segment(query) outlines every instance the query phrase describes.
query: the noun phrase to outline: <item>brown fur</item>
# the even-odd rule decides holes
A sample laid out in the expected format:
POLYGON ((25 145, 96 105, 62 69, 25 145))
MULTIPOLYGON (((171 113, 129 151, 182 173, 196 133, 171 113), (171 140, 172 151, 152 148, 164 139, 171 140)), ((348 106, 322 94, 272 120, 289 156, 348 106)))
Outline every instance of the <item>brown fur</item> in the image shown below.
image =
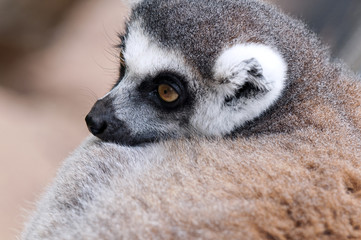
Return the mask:
POLYGON ((340 75, 339 81, 330 81, 330 93, 337 97, 334 101, 340 103, 332 105, 304 98, 298 105, 298 112, 304 113, 296 118, 290 114, 289 122, 300 122, 301 128, 290 133, 280 133, 229 140, 194 140, 166 142, 145 147, 128 148, 91 139, 65 162, 55 182, 40 202, 38 209, 23 235, 23 239, 156 239, 187 238, 229 239, 361 239, 361 158, 360 123, 361 109, 360 82, 351 75, 340 75), (335 95, 335 89, 343 95, 335 95))
MULTIPOLYGON (((318 130, 312 127, 295 132, 291 135, 271 135, 246 139, 210 141, 173 141, 146 147, 128 148, 91 139, 68 160, 60 171, 56 181, 39 204, 38 209, 23 235, 23 239, 173 239, 193 239, 197 238, 218 239, 361 239, 361 161, 360 143, 356 138, 344 133, 349 133, 346 127, 334 132, 328 129, 318 130)), ((336 122, 329 120, 326 125, 336 122)))
POLYGON ((138 147, 124 147, 90 138, 71 156, 66 160, 55 181, 40 201, 37 210, 23 232, 22 239, 245 239, 361 239, 361 82, 359 77, 348 72, 344 66, 330 62, 324 55, 317 58, 318 51, 310 49, 308 53, 312 55, 304 60, 296 57, 298 66, 304 64, 304 68, 298 68, 299 73, 289 84, 281 101, 263 117, 243 129, 242 136, 224 139, 201 139, 175 140, 138 147))

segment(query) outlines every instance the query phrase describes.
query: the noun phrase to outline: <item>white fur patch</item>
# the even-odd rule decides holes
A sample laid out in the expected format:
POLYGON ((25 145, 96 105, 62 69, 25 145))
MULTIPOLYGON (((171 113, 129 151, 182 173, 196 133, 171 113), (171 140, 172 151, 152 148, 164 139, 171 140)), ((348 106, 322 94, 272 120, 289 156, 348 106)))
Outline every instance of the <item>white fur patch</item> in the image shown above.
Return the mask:
MULTIPOLYGON (((125 41, 126 46, 123 55, 126 67, 125 75, 119 84, 103 97, 103 98, 108 96, 112 98, 112 103, 114 107, 115 116, 119 119, 125 121, 134 135, 157 129, 160 133, 162 131, 171 135, 185 130, 181 129, 176 121, 163 124, 159 119, 156 111, 150 107, 144 107, 140 109, 135 109, 133 94, 137 92, 137 87, 144 81, 151 81, 160 73, 166 71, 174 72, 191 79, 193 75, 191 66, 187 65, 182 54, 174 50, 166 48, 160 45, 150 36, 144 31, 139 21, 134 21, 129 27, 129 32, 125 41)), ((138 101, 142 101, 140 98, 138 101)))
POLYGON ((236 128, 259 116, 273 104, 279 97, 284 87, 284 83, 286 78, 287 66, 282 57, 277 51, 267 46, 258 44, 239 44, 225 50, 217 60, 213 69, 214 76, 217 81, 214 86, 215 90, 208 95, 207 98, 200 102, 196 108, 198 112, 193 116, 191 121, 194 127, 199 130, 202 134, 210 136, 220 136, 229 133, 236 128), (260 83, 266 90, 265 94, 252 98, 240 98, 236 105, 229 106, 225 104, 225 98, 231 95, 245 83, 249 75, 250 68, 248 63, 256 62, 261 68, 261 72, 263 76, 260 83))
POLYGON ((142 77, 147 76, 151 76, 163 71, 168 70, 166 71, 172 70, 178 72, 185 73, 189 72, 186 66, 183 56, 179 53, 175 51, 170 49, 166 49, 156 44, 156 42, 147 34, 143 30, 141 26, 140 22, 134 22, 129 28, 129 34, 126 40, 126 48, 124 53, 124 57, 129 75, 142 77))
POLYGON ((261 65, 264 78, 266 79, 275 93, 280 91, 283 87, 284 81, 286 77, 287 66, 282 57, 277 51, 265 45, 259 44, 249 43, 251 44, 242 44, 236 45, 230 48, 223 52, 216 62, 213 70, 215 79, 222 79, 232 77, 228 75, 233 73, 232 69, 239 65, 242 62, 246 60, 255 59, 261 65))
POLYGON ((159 46, 149 35, 145 33, 139 21, 135 21, 129 28, 129 33, 126 40, 126 47, 123 55, 127 70, 121 83, 105 96, 110 95, 116 96, 123 101, 127 101, 127 92, 129 92, 142 82, 147 77, 156 77, 156 75, 163 71, 172 71, 177 72, 185 76, 191 77, 193 76, 192 69, 186 63, 182 54, 173 50, 159 46))

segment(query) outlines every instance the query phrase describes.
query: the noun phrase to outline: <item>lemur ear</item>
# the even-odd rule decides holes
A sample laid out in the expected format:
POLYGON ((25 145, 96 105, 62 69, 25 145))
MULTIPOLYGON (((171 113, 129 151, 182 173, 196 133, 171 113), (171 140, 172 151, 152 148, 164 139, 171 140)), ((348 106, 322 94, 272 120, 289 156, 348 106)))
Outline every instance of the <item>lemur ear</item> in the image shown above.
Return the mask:
POLYGON ((281 55, 275 50, 267 46, 259 44, 240 44, 231 47, 223 52, 219 57, 216 62, 213 69, 214 77, 219 84, 219 88, 223 94, 227 101, 231 98, 250 98, 255 97, 260 94, 265 95, 267 94, 267 99, 273 102, 280 94, 283 88, 286 75, 287 67, 281 55))

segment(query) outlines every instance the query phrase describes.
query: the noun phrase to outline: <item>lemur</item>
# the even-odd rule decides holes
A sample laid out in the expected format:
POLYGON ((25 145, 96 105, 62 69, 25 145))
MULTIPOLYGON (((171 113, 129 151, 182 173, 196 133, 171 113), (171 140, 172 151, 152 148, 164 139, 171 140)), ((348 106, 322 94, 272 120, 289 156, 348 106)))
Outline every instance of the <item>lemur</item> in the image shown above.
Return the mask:
POLYGON ((287 77, 287 61, 291 71, 295 60, 285 39, 280 31, 285 31, 289 26, 275 30, 273 25, 267 19, 267 13, 256 11, 252 2, 236 1, 203 1, 199 3, 191 1, 145 1, 135 5, 125 33, 121 36, 120 59, 120 78, 111 91, 96 103, 86 118, 88 129, 102 140, 131 145, 178 137, 195 136, 223 136, 239 130, 262 115, 262 123, 271 115, 267 112, 281 96, 284 89, 297 73, 290 71, 287 77), (230 11, 232 7, 236 9, 243 8, 244 15, 236 11, 230 11), (263 19, 257 23, 256 18, 263 19), (205 15, 203 11, 211 13, 205 15))
POLYGON ((361 77, 352 73, 341 63, 330 58, 328 50, 303 23, 286 15, 273 6, 258 0, 140 0, 132 5, 132 13, 122 40, 121 74, 119 80, 110 93, 96 103, 87 118, 89 130, 99 138, 91 137, 66 160, 53 183, 39 202, 36 210, 22 234, 22 239, 290 239, 361 239, 361 77))

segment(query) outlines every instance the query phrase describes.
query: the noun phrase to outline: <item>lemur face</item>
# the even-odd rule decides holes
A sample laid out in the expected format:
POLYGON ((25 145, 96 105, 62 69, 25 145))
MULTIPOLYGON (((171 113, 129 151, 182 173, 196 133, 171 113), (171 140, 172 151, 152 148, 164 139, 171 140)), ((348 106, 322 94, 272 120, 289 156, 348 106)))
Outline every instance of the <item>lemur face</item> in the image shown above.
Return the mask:
MULTIPOLYGON (((283 88, 286 72, 286 65, 278 51, 261 43, 239 42, 224 42, 216 47, 204 44, 214 39, 212 26, 204 32, 199 32, 202 36, 194 37, 196 27, 202 23, 198 21, 191 22, 187 16, 182 20, 171 14, 173 7, 171 1, 147 1, 134 9, 121 45, 121 72, 119 81, 108 94, 96 102, 86 119, 89 130, 100 139, 126 145, 134 145, 166 139, 198 135, 205 136, 222 136, 230 133, 247 122, 257 117, 271 106, 280 95, 283 88), (166 27, 160 23, 165 20, 166 27), (166 11, 166 15, 159 11, 166 11), (188 25, 184 24, 187 20, 188 25)), ((209 18, 218 18, 209 12, 209 18)), ((173 5, 181 3, 174 1, 173 5)), ((202 3, 196 5, 202 8, 202 3)), ((207 11, 198 14, 207 14, 207 11)))

